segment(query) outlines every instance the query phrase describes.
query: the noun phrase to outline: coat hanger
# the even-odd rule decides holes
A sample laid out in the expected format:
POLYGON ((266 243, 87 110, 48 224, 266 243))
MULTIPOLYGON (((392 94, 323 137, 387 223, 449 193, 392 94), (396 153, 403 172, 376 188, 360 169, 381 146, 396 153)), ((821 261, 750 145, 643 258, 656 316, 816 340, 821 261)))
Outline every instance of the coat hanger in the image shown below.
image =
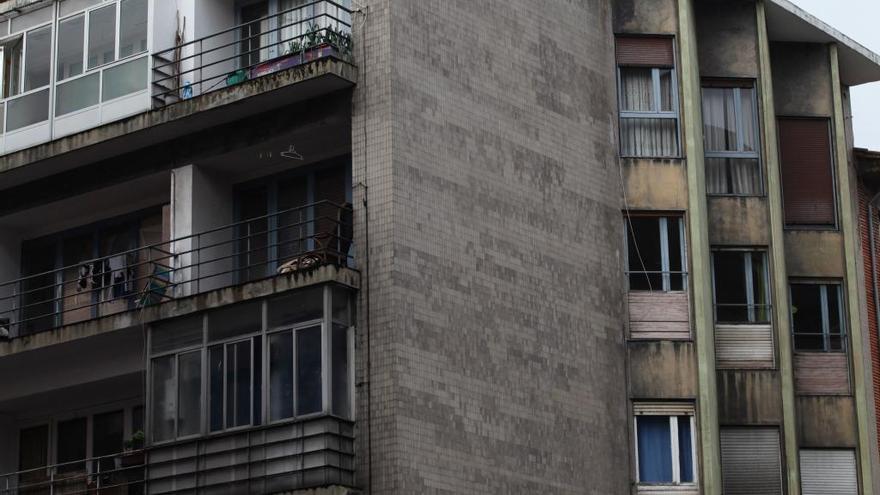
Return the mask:
POLYGON ((280 153, 282 157, 290 159, 298 160, 302 161, 304 159, 302 155, 296 151, 294 145, 290 144, 287 151, 283 151, 280 153))

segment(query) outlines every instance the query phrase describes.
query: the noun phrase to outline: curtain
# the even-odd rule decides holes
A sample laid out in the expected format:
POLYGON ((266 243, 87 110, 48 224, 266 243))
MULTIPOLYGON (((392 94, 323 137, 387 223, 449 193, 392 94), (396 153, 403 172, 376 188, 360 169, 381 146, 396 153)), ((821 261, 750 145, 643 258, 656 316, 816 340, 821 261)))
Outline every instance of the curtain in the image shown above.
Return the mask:
POLYGON ((669 483, 673 482, 670 428, 669 416, 639 416, 637 420, 638 436, 639 480, 642 483, 669 483))
POLYGON ((753 91, 736 88, 703 88, 704 145, 707 155, 706 162, 706 174, 707 190, 709 194, 725 194, 748 195, 758 194, 761 190, 759 163, 758 158, 711 157, 712 153, 736 152, 757 154, 757 131, 754 112, 753 91), (742 122, 742 149, 738 145, 737 111, 742 122), (739 90, 741 107, 736 107, 735 94, 739 90))
POLYGON ((680 481, 685 483, 694 481, 693 451, 691 433, 691 418, 688 416, 677 416, 678 428, 678 440, 680 475, 680 481))
MULTIPOLYGON (((678 127, 676 118, 655 118, 647 117, 627 117, 621 119, 621 144, 623 156, 669 157, 678 155, 678 127)), ((653 68, 631 68, 620 68, 621 86, 621 112, 660 112, 655 103, 653 68)), ((664 111, 672 111, 672 96, 671 71, 663 71, 667 77, 661 77, 661 93, 659 101, 664 111)))

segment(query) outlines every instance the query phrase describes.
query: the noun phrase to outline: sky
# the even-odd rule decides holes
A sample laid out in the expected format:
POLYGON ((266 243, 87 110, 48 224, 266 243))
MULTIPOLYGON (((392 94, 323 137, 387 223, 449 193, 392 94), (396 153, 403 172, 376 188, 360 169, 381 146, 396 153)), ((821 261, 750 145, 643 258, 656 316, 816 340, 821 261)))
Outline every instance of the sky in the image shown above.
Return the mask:
MULTIPOLYGON (((880 53, 880 0, 790 0, 796 5, 817 17, 875 53, 880 53)), ((852 88, 853 121, 855 146, 880 151, 880 83, 873 83, 852 88)))

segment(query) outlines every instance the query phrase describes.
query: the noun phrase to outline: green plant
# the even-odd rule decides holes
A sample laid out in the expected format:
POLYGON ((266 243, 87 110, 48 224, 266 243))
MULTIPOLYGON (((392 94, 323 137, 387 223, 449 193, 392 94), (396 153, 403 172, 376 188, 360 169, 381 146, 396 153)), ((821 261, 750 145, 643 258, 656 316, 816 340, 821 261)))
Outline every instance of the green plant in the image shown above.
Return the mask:
POLYGON ((130 439, 129 439, 124 442, 124 446, 125 450, 138 450, 144 447, 145 435, 142 430, 139 430, 133 434, 130 439))
POLYGON ((287 52, 289 54, 298 53, 303 51, 303 47, 300 41, 296 40, 288 43, 288 47, 287 52))
POLYGON ((316 23, 309 23, 307 31, 305 34, 304 49, 309 49, 319 44, 321 39, 321 33, 316 23))

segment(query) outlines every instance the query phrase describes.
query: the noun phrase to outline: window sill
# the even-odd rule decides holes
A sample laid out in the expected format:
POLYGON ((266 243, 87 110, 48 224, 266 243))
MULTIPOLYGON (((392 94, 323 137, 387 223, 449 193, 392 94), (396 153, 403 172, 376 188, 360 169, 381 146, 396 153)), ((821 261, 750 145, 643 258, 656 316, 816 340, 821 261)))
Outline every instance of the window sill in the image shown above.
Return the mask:
POLYGON ((699 486, 695 484, 637 484, 637 492, 640 494, 664 494, 668 493, 695 494, 699 494, 699 486))

